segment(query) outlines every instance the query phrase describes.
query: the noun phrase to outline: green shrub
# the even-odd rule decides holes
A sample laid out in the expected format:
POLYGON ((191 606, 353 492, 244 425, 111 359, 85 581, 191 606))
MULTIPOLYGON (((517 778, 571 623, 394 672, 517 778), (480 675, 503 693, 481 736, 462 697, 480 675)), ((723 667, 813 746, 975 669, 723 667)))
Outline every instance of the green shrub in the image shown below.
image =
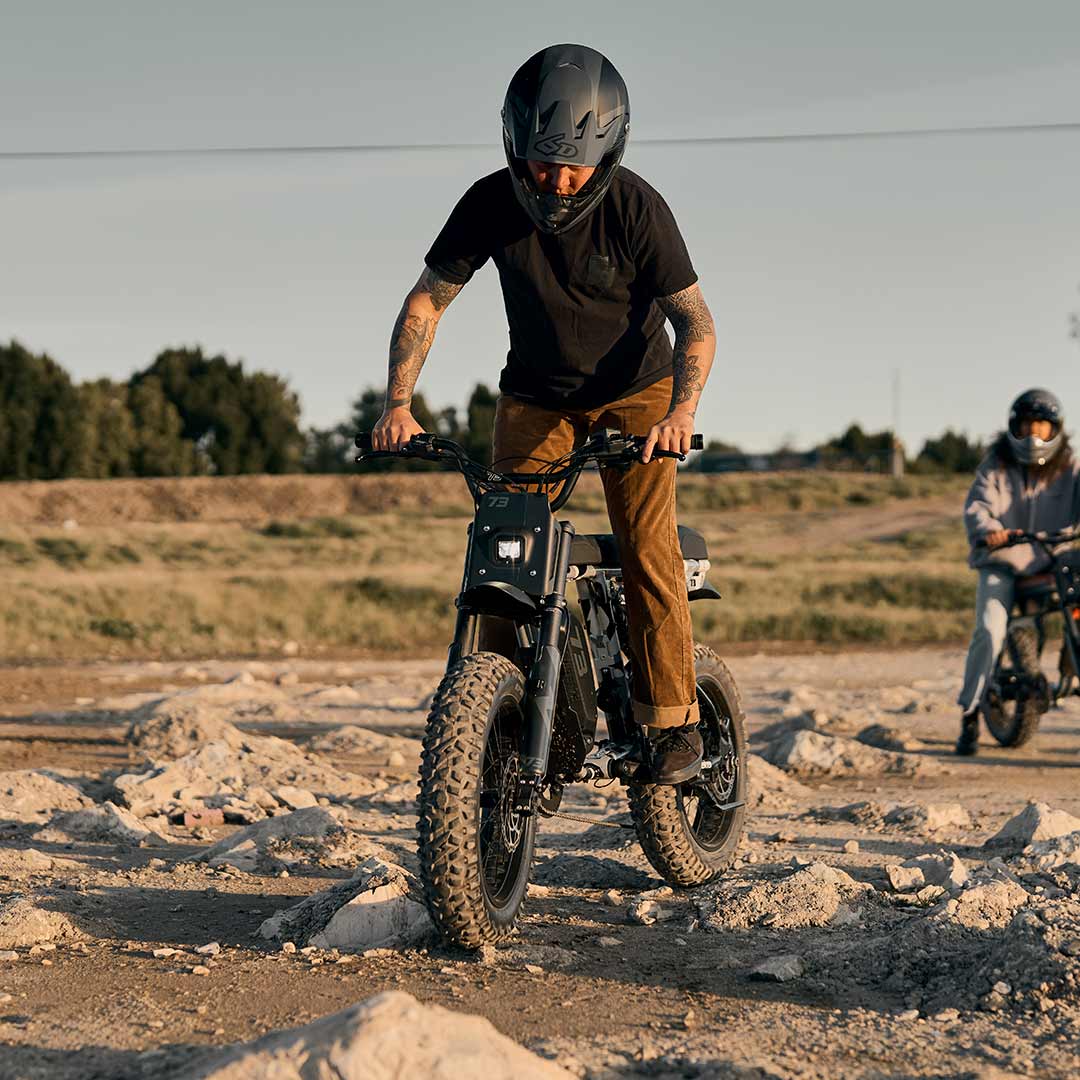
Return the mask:
POLYGON ((126 641, 134 640, 138 635, 137 627, 130 621, 114 617, 91 620, 89 625, 91 630, 103 636, 126 641))
POLYGON ((89 548, 75 540, 67 537, 39 537, 35 542, 38 549, 43 555, 64 567, 69 567, 86 562, 90 552, 89 548))

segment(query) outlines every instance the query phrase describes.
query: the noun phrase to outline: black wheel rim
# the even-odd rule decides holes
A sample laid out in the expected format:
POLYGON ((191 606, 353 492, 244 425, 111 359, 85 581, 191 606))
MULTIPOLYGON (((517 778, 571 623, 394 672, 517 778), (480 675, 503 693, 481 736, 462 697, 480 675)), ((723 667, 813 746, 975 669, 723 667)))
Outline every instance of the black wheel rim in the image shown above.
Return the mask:
POLYGON ((721 809, 741 801, 743 788, 743 761, 730 706, 719 683, 706 676, 698 679, 697 687, 700 718, 698 729, 702 736, 705 757, 716 762, 715 766, 697 780, 680 786, 676 791, 679 808, 689 831, 698 845, 707 851, 719 850, 727 843, 737 822, 738 808, 721 809))
POLYGON ((511 902, 518 888, 523 862, 528 858, 529 840, 529 819, 512 810, 519 774, 519 750, 523 721, 519 708, 512 702, 505 702, 498 710, 489 728, 482 759, 478 814, 478 847, 484 896, 490 908, 501 909, 511 902))

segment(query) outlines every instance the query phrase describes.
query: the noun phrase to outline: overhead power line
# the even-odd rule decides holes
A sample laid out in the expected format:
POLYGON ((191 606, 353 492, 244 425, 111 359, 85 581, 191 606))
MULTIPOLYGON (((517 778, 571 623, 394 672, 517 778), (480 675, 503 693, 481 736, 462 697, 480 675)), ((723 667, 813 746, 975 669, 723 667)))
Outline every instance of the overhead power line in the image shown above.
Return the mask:
MULTIPOLYGON (((24 161, 70 159, 225 157, 287 155, 348 155, 429 151, 461 151, 490 149, 495 143, 382 143, 374 144, 282 145, 146 148, 109 148, 0 151, 0 161, 24 161)), ((634 138, 633 145, 664 147, 844 141, 954 136, 979 136, 1004 134, 1080 132, 1080 122, 1065 121, 921 128, 869 130, 662 138, 634 138)))

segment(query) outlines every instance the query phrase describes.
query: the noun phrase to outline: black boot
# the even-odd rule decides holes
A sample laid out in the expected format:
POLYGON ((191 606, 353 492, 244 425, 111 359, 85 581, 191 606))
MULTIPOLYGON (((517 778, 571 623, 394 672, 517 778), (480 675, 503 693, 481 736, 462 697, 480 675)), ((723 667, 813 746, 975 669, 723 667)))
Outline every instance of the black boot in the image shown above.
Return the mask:
POLYGON ((962 756, 974 756, 977 752, 979 733, 979 715, 977 710, 962 716, 962 724, 961 733, 956 745, 955 754, 962 756))
POLYGON ((664 729, 650 736, 652 751, 651 780, 655 784, 678 785, 699 775, 703 754, 703 740, 695 725, 664 729))

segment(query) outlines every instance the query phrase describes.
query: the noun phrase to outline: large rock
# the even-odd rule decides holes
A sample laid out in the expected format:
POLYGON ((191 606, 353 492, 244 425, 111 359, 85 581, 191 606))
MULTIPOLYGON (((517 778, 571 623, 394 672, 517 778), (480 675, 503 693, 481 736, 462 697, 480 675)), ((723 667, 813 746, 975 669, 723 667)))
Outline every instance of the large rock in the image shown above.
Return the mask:
POLYGON ((882 751, 849 739, 830 736, 806 729, 786 734, 766 745, 761 752, 766 761, 797 775, 842 777, 892 775, 911 776, 926 771, 927 760, 912 755, 882 751))
POLYGON ((943 851, 936 854, 929 854, 910 859, 897 866, 887 866, 886 871, 892 886, 897 892, 908 892, 917 891, 928 885, 941 887, 951 892, 957 892, 968 879, 968 872, 963 862, 953 852, 943 851))
POLYGON ((28 896, 16 894, 0 904, 0 949, 11 949, 60 940, 76 938, 82 935, 64 914, 43 908, 39 901, 28 896))
MULTIPOLYGON (((270 736, 252 736, 237 731, 237 737, 212 742, 173 761, 155 764, 147 772, 123 774, 114 781, 114 786, 137 817, 153 814, 176 816, 187 810, 222 808, 228 820, 252 821, 267 816, 259 802, 277 789, 296 788, 338 803, 362 797, 386 787, 386 783, 340 771, 316 755, 307 754, 289 742, 270 736)), ((287 807, 285 797, 276 801, 287 807)))
POLYGON ((181 757, 210 742, 222 741, 238 746, 243 738, 233 721, 295 722, 302 714, 289 704, 288 695, 279 687, 251 680, 238 679, 224 684, 205 685, 182 691, 149 703, 135 712, 126 736, 128 742, 137 747, 150 759, 161 761, 181 757))
POLYGON ((146 825, 128 810, 108 801, 103 805, 56 816, 47 828, 35 834, 35 838, 41 840, 63 839, 75 839, 134 846, 167 840, 160 833, 146 825))
POLYGON ((377 947, 396 947, 415 943, 429 934, 432 929, 417 881, 401 867, 378 855, 373 855, 366 859, 350 880, 323 892, 308 897, 295 906, 275 914, 262 923, 259 932, 266 939, 351 951, 362 951, 377 947))
POLYGON ((537 1057, 497 1031, 486 1019, 419 1003, 405 992, 388 991, 303 1027, 273 1033, 254 1042, 225 1049, 207 1061, 176 1073, 176 1080, 394 1080, 571 1080, 571 1075, 554 1064, 537 1057))
POLYGON ((358 852, 368 843, 356 834, 342 826, 330 811, 316 806, 267 819, 244 828, 219 841, 195 858, 213 867, 229 865, 244 871, 276 872, 303 864, 325 867, 355 866, 358 852))
POLYGON ((56 811, 72 811, 94 806, 93 802, 72 784, 64 782, 42 770, 18 770, 0 772, 0 821, 12 821, 24 824, 44 824, 56 811))
POLYGON ((1005 823, 1000 830, 985 843, 985 847, 995 849, 1005 849, 1018 852, 1030 844, 1054 839, 1080 830, 1080 819, 1044 803, 1029 803, 1023 810, 1005 823))

